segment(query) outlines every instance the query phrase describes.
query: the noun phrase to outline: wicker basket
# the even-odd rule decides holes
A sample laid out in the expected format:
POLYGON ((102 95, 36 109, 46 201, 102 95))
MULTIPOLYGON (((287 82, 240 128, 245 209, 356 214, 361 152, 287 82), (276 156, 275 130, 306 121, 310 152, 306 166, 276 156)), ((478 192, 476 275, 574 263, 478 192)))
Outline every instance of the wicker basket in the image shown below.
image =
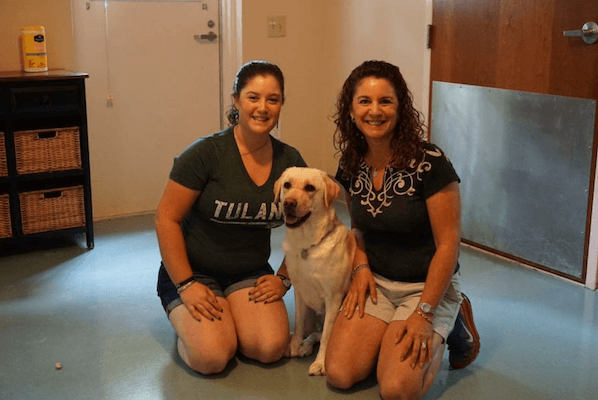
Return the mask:
POLYGON ((6 152, 5 141, 5 137, 3 132, 0 132, 0 177, 3 177, 8 176, 7 163, 6 152))
POLYGON ((12 233, 10 213, 10 209, 9 194, 0 195, 0 238, 4 238, 11 237, 12 233))
POLYGON ((61 171, 82 168, 79 127, 68 127, 70 128, 52 129, 34 130, 14 132, 17 174, 21 175, 36 173, 61 171))
POLYGON ((19 193, 21 208, 22 228, 24 234, 28 234, 58 230, 85 226, 85 219, 84 196, 83 185, 64 188, 19 193))

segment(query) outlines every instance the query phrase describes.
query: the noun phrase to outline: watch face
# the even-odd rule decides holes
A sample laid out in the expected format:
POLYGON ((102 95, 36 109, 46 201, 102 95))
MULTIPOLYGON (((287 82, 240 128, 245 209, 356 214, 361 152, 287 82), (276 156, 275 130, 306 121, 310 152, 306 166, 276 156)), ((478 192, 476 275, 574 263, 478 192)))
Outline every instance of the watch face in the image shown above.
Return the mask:
POLYGON ((282 276, 283 275, 278 275, 278 276, 281 280, 283 284, 283 285, 287 290, 291 287, 291 283, 290 279, 287 278, 282 276))
POLYGON ((421 303, 419 306, 421 310, 425 313, 430 313, 432 312, 432 308, 429 304, 425 303, 421 303))

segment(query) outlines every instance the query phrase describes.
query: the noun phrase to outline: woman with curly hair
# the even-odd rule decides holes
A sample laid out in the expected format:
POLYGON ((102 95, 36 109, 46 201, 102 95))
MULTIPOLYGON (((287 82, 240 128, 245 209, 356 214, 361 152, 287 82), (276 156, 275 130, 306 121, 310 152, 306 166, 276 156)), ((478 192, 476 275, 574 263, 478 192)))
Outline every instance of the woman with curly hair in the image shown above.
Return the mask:
POLYGON ((354 259, 351 286, 334 325, 328 349, 325 368, 328 382, 334 387, 347 389, 368 376, 377 362, 377 375, 381 396, 385 399, 417 399, 422 397, 432 385, 440 366, 446 341, 450 350, 450 361, 454 368, 462 368, 474 360, 479 350, 479 338, 474 324, 469 302, 459 289, 460 198, 459 193, 459 179, 450 162, 440 148, 426 141, 422 115, 413 107, 412 96, 398 67, 382 61, 367 61, 353 70, 343 86, 337 102, 335 144, 341 155, 336 178, 345 188, 353 229, 358 239, 358 250, 354 259))

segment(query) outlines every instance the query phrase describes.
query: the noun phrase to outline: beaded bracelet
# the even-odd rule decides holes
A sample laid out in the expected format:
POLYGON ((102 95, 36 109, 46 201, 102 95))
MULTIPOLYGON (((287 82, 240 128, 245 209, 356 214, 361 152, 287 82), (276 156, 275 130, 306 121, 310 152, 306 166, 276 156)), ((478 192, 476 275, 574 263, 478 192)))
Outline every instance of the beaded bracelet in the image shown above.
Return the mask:
POLYGON ((363 268, 370 268, 370 267, 367 263, 363 263, 361 264, 360 264, 352 270, 351 275, 351 279, 352 281, 354 277, 357 272, 358 271, 363 268))

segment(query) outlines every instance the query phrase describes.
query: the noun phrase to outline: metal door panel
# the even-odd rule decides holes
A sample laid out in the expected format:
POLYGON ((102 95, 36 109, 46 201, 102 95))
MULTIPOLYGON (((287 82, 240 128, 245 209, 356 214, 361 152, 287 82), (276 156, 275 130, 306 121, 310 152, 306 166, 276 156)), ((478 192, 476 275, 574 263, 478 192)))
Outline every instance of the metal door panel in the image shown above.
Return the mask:
POLYGON ((447 153, 461 178, 462 212, 462 238, 580 279, 583 271, 586 226, 592 158, 592 147, 596 102, 591 100, 441 82, 433 82, 432 123, 433 140, 447 153))

